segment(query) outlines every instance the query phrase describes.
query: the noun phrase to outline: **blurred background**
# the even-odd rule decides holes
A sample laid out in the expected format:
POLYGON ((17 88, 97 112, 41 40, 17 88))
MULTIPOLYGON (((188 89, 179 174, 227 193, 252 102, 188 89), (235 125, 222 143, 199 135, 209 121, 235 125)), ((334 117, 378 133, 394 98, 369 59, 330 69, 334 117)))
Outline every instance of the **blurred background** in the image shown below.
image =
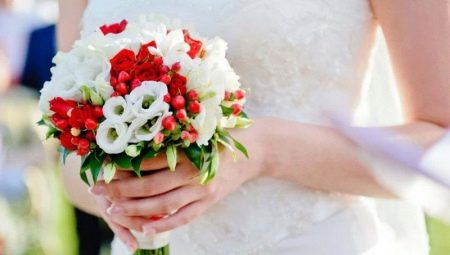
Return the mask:
MULTIPOLYGON (((73 208, 65 198, 60 176, 61 166, 55 141, 42 142, 45 138, 45 131, 34 124, 41 118, 37 108, 38 93, 44 82, 50 78, 51 61, 56 49, 54 25, 57 19, 58 5, 56 0, 0 0, 0 255, 77 255, 90 255, 109 254, 109 245, 112 235, 103 222, 95 217, 83 213, 73 208)), ((395 89, 383 39, 380 32, 373 62, 364 87, 364 103, 360 105, 355 121, 363 125, 372 123, 393 124, 401 122, 401 112, 399 107, 398 98, 385 98, 386 91, 395 89), (368 106, 379 97, 383 98, 383 104, 375 111, 370 111, 368 106), (389 111, 388 118, 385 112, 389 111)), ((450 228, 438 220, 426 217, 430 237, 431 255, 450 255, 450 228)))

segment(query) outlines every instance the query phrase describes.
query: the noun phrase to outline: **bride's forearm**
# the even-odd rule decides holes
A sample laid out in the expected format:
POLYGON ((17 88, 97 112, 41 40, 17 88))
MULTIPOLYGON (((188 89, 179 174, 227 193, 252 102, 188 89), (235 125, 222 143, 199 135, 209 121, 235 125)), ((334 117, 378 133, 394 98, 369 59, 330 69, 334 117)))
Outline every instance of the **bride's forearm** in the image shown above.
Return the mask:
MULTIPOLYGON (((265 156, 263 174, 273 177, 291 181, 305 187, 324 191, 339 192, 359 195, 381 197, 392 197, 391 193, 379 185, 362 163, 358 159, 356 147, 351 143, 330 128, 271 118, 260 119, 255 122, 255 131, 260 134, 260 139, 264 140, 265 156)), ((439 138, 444 132, 444 128, 426 123, 413 123, 392 128, 402 137, 393 137, 393 139, 409 139, 423 146, 429 146, 439 138)))

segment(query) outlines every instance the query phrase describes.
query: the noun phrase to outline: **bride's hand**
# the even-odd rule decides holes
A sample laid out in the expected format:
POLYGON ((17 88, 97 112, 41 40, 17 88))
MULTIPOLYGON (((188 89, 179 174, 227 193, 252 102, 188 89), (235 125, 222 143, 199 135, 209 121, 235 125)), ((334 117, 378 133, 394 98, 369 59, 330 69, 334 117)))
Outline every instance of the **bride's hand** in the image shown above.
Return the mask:
POLYGON ((207 185, 200 184, 198 178, 198 171, 186 157, 183 153, 179 153, 179 161, 174 172, 167 170, 167 164, 164 155, 144 162, 141 168, 154 172, 141 178, 128 178, 114 181, 109 184, 99 182, 94 188, 92 192, 105 195, 112 203, 107 212, 112 217, 130 217, 129 219, 137 217, 146 217, 166 215, 168 216, 156 221, 147 220, 143 226, 143 232, 149 235, 174 229, 191 221, 203 213, 211 206, 231 192, 237 189, 240 185, 262 173, 263 151, 257 143, 259 139, 252 139, 250 134, 244 142, 250 150, 251 160, 240 159, 238 162, 234 162, 229 152, 222 152, 220 166, 217 176, 207 185))

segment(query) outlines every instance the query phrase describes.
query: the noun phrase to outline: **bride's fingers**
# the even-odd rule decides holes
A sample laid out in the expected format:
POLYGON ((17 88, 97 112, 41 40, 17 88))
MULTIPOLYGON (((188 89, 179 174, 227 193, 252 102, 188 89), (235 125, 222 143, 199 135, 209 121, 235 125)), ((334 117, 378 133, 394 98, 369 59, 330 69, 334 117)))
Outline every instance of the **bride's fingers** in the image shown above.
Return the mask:
POLYGON ((204 197, 207 192, 203 186, 195 185, 187 185, 161 195, 142 199, 129 200, 113 203, 107 211, 112 215, 142 216, 163 215, 168 215, 187 205, 204 197))
POLYGON ((171 230, 177 228, 186 224, 190 222, 199 216, 207 209, 209 202, 206 200, 202 200, 190 204, 184 207, 174 214, 169 216, 169 217, 147 223, 143 225, 143 229, 144 235, 150 236, 154 234, 171 230))
POLYGON ((141 178, 129 178, 112 182, 108 184, 101 182, 97 183, 91 190, 92 193, 99 195, 106 195, 111 201, 123 200, 123 198, 136 198, 153 196, 164 193, 182 186, 191 182, 196 178, 198 172, 188 167, 181 167, 174 172, 168 171, 161 171, 151 175, 145 176, 141 178))
POLYGON ((131 229, 135 230, 139 232, 142 232, 142 225, 148 222, 148 218, 140 217, 131 217, 119 215, 115 215, 111 214, 108 213, 108 220, 117 224, 127 229, 131 229))
POLYGON ((135 238, 128 229, 117 224, 111 221, 112 220, 105 219, 105 221, 109 227, 120 240, 133 252, 137 250, 138 248, 138 244, 135 238))

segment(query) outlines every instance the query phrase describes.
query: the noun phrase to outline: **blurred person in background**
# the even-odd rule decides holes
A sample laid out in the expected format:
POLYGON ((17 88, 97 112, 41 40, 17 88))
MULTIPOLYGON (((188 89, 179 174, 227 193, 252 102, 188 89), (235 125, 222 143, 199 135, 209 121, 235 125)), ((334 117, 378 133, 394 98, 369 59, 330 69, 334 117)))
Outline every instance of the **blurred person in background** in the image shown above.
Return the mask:
POLYGON ((5 52, 10 64, 11 72, 12 84, 16 84, 20 80, 20 76, 22 72, 25 60, 25 55, 27 51, 27 44, 30 32, 36 27, 41 24, 41 21, 35 16, 28 13, 20 13, 12 10, 13 0, 0 0, 0 44, 5 52))
POLYGON ((55 24, 51 24, 43 27, 40 27, 32 31, 29 37, 26 59, 21 77, 21 84, 37 91, 41 89, 45 81, 49 80, 51 76, 50 69, 52 66, 52 59, 56 52, 55 24))
POLYGON ((0 96, 5 93, 8 88, 9 88, 11 77, 9 65, 5 53, 0 46, 0 96))

